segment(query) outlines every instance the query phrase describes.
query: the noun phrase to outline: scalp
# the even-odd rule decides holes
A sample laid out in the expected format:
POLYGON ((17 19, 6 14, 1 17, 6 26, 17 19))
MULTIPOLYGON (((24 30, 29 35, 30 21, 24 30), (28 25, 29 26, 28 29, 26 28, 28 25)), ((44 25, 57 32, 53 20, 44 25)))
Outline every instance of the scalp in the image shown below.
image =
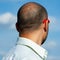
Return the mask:
POLYGON ((25 4, 21 9, 20 13, 21 13, 22 16, 23 14, 24 19, 33 18, 38 14, 38 11, 40 7, 38 4, 30 2, 30 3, 25 4))
POLYGON ((43 19, 46 19, 48 15, 47 16, 47 12, 45 8, 41 5, 37 3, 33 2, 28 2, 30 3, 27 3, 20 7, 19 11, 18 9, 17 17, 17 21, 19 28, 21 32, 23 31, 27 32, 25 31, 30 31, 35 30, 39 27, 43 19))

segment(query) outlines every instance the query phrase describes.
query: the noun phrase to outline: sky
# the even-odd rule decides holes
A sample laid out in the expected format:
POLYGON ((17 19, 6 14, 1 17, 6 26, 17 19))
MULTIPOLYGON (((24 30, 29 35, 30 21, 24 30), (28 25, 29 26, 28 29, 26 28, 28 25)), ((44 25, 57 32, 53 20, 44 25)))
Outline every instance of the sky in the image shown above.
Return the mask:
POLYGON ((13 47, 14 47, 14 46, 16 43, 18 36, 18 32, 16 31, 15 24, 17 20, 17 12, 20 7, 24 4, 28 2, 36 2, 42 5, 47 9, 48 13, 49 21, 50 19, 49 32, 48 37, 46 41, 43 45, 44 48, 47 49, 48 53, 48 57, 47 60, 60 60, 60 26, 59 28, 60 24, 60 0, 32 0, 34 1, 30 0, 26 1, 28 0, 0 0, 0 60, 2 60, 2 57, 6 54, 7 54, 9 50, 13 47))

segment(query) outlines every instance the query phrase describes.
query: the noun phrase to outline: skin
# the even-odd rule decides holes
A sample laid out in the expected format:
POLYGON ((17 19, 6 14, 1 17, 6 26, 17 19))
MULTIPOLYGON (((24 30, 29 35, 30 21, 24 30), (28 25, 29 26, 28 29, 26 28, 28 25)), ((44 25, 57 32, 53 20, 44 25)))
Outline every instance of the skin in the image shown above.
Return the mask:
MULTIPOLYGON (((29 39, 33 41, 39 45, 42 45, 42 41, 43 43, 46 39, 48 34, 48 27, 49 25, 47 20, 46 23, 46 27, 44 23, 41 24, 39 28, 40 29, 38 29, 34 31, 32 31, 28 33, 24 33, 20 34, 19 32, 19 35, 20 37, 24 37, 29 39), (46 32, 45 30, 46 28, 46 32), (45 28, 45 29, 44 30, 44 28, 45 28)), ((16 23, 16 29, 18 27, 16 23)))
MULTIPOLYGON (((47 37, 48 33, 48 31, 49 25, 47 20, 46 22, 46 26, 45 23, 41 23, 41 24, 38 29, 37 29, 33 31, 25 32, 21 34, 20 34, 18 26, 17 22, 16 24, 16 28, 19 33, 19 37, 24 37, 29 39, 33 41, 39 45, 42 45, 45 41, 47 37)), ((31 3, 30 6, 31 7, 32 5, 32 10, 34 10, 33 6, 34 7, 37 7, 35 5, 31 3)), ((26 8, 26 6, 23 12, 25 11, 27 14, 26 8)), ((45 16, 44 19, 46 18, 45 16)), ((25 16, 25 18, 26 18, 26 17, 25 16)), ((47 16, 47 18, 48 18, 48 17, 47 16)))

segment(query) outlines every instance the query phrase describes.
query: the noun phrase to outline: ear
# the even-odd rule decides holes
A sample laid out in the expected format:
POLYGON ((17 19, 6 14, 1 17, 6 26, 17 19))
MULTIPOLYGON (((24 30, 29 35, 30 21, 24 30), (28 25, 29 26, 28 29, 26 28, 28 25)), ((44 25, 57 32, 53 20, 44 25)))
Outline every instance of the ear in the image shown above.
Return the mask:
POLYGON ((16 28, 19 33, 19 27, 17 22, 16 24, 16 28))
POLYGON ((48 29, 48 22, 47 20, 44 24, 43 22, 44 26, 44 31, 46 32, 48 29))

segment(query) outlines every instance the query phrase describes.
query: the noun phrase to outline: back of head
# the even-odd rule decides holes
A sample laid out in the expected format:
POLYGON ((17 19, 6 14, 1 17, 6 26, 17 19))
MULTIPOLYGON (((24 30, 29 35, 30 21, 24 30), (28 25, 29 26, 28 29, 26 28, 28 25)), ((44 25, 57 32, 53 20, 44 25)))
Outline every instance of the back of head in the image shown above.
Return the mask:
POLYGON ((19 30, 20 33, 33 31, 37 29, 38 29, 38 28, 42 22, 42 20, 48 18, 47 12, 45 8, 41 5, 37 3, 33 2, 30 2, 25 4, 18 10, 17 17, 17 22, 19 30))

